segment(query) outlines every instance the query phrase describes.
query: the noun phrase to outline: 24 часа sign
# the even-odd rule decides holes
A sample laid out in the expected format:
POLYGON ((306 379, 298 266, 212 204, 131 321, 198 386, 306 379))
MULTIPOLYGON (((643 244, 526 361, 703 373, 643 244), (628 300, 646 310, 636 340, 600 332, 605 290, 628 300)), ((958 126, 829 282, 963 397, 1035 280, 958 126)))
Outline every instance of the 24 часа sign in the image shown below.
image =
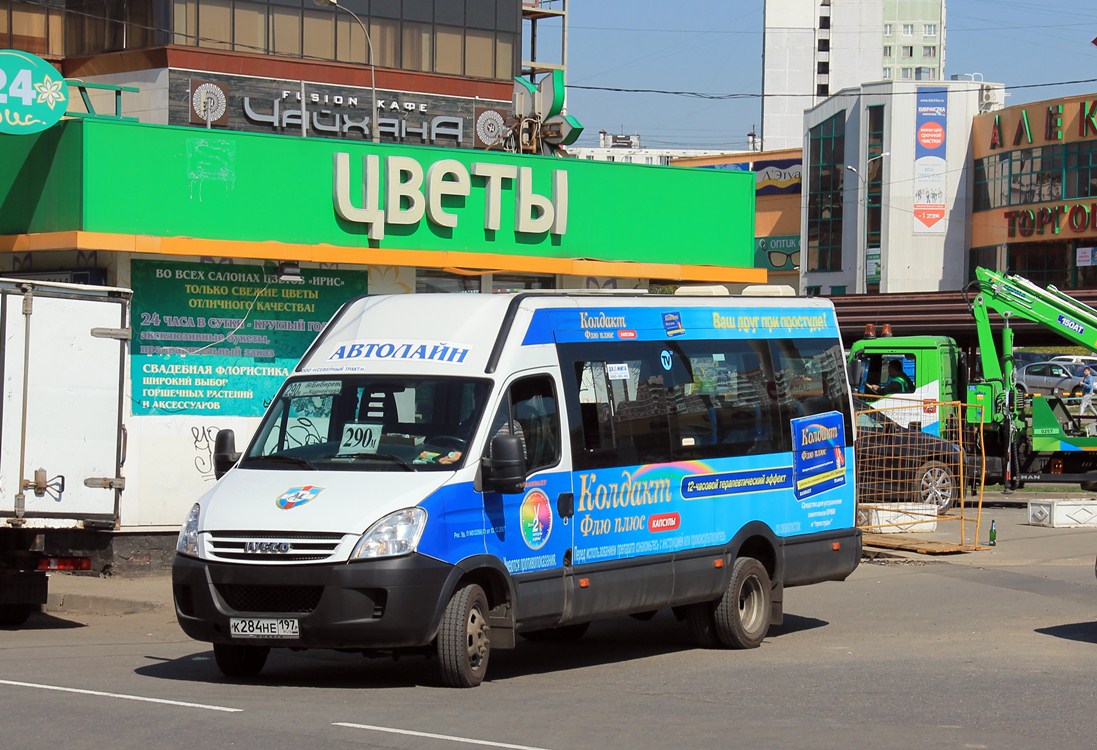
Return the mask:
POLYGON ((60 73, 51 65, 39 57, 23 51, 7 49, 0 51, 0 133, 17 135, 41 132, 57 123, 66 111, 69 99, 67 85, 60 73))

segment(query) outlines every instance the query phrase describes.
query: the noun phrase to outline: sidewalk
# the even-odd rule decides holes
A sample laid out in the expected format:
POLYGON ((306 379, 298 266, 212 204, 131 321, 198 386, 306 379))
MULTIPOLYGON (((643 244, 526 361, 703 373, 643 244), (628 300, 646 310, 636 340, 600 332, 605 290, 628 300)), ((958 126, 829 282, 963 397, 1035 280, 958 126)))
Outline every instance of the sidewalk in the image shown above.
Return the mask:
POLYGON ((126 615, 165 609, 169 611, 173 608, 170 570, 160 574, 138 577, 113 576, 108 578, 95 576, 54 573, 49 575, 48 600, 43 609, 46 613, 61 612, 73 614, 126 615))

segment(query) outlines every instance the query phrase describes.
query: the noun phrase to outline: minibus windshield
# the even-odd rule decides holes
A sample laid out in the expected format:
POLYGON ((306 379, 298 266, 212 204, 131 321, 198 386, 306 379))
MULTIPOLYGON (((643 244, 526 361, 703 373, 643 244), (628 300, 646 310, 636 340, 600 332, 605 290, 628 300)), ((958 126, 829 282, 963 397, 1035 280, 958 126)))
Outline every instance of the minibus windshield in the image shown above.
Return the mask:
POLYGON ((338 377, 299 379, 288 381, 268 412, 241 464, 242 468, 273 470, 442 471, 460 469, 466 458, 468 446, 484 409, 491 383, 486 380, 446 378, 351 375, 338 377))

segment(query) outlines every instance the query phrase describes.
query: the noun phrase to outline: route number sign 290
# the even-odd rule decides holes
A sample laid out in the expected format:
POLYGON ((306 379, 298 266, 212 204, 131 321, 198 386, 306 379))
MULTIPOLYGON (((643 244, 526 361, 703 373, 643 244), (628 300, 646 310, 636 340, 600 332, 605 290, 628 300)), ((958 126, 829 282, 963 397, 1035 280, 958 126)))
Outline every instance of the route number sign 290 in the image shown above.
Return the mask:
POLYGON ((69 99, 67 82, 54 67, 37 56, 18 50, 0 50, 0 133, 17 135, 41 132, 57 123, 66 112, 69 99))

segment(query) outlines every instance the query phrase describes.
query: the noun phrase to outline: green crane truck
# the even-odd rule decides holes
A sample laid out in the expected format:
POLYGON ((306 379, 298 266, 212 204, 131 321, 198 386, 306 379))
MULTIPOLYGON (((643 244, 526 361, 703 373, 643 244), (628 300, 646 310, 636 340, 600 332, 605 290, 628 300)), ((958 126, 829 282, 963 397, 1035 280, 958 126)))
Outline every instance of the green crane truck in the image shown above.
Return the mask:
POLYGON ((860 393, 871 393, 871 387, 881 382, 891 361, 898 361, 914 385, 913 393, 888 394, 873 404, 880 408, 909 405, 911 399, 926 402, 959 402, 963 404, 952 424, 941 422, 938 408, 886 410, 900 424, 954 440, 958 429, 965 430, 965 450, 974 455, 985 455, 985 482, 1015 487, 1026 482, 1079 483, 1085 490, 1097 490, 1097 423, 1083 424, 1058 396, 1026 398, 1016 389, 1012 321, 1025 320, 1041 325, 1073 344, 1097 350, 1097 310, 1050 286, 1042 288, 1028 280, 978 267, 967 298, 976 325, 978 348, 971 362, 955 341, 948 337, 923 335, 867 338, 855 342, 849 349, 850 383, 860 393), (996 332, 989 316, 992 311, 999 314, 1005 323, 996 332))

